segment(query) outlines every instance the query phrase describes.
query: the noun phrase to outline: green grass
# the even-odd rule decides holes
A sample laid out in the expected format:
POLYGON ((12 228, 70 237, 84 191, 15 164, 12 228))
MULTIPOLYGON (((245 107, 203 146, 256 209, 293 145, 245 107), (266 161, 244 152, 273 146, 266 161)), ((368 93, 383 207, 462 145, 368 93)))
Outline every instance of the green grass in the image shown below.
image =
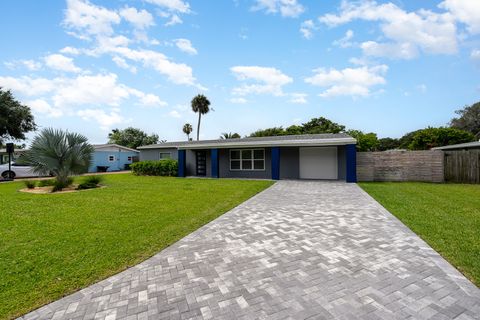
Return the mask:
POLYGON ((128 174, 106 175, 103 183, 107 188, 60 194, 29 194, 16 191, 25 187, 23 182, 0 184, 0 320, 15 317, 123 270, 146 259, 239 204, 272 184, 270 181, 262 181, 164 178, 160 177, 139 177, 128 174))
POLYGON ((478 286, 480 286, 480 185, 440 184, 418 183, 378 183, 359 183, 362 188, 443 256, 447 260, 478 286))

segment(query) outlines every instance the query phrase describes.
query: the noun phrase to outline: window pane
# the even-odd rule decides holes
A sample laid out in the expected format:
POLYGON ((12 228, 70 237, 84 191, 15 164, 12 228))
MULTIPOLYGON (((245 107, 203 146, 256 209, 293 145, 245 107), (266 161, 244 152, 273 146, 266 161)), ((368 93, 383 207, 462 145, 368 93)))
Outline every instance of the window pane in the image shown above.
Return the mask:
POLYGON ((231 170, 239 170, 240 168, 240 161, 238 160, 232 160, 230 165, 231 170))
POLYGON ((242 150, 242 159, 252 159, 252 150, 242 150))
POLYGON ((232 150, 230 154, 231 159, 240 159, 240 151, 238 150, 232 150))
POLYGON ((170 159, 171 157, 170 153, 160 153, 160 159, 170 159))
POLYGON ((262 160, 255 160, 254 163, 254 169, 257 170, 264 170, 264 161, 262 160))
POLYGON ((252 168, 252 161, 250 160, 242 160, 242 170, 251 170, 252 168))
POLYGON ((254 158, 257 159, 264 159, 264 151, 263 149, 261 150, 254 150, 254 158))

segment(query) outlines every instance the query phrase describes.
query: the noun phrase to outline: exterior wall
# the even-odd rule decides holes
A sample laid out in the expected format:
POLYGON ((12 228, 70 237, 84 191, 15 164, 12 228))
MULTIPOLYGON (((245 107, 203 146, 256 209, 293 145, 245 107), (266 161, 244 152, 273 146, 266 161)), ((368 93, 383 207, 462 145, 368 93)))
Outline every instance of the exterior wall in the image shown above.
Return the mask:
POLYGON ((299 179, 299 147, 280 147, 280 179, 299 179))
POLYGON ((358 181, 412 181, 435 182, 444 182, 444 155, 442 151, 390 151, 388 152, 361 152, 357 153, 357 173, 358 181))
POLYGON ((140 161, 149 160, 155 160, 153 161, 159 160, 159 156, 160 152, 170 152, 171 154, 172 159, 177 160, 178 160, 178 153, 177 149, 173 148, 168 148, 170 149, 146 149, 140 150, 140 161))
MULTIPOLYGON (((230 158, 229 149, 219 149, 219 178, 241 178, 264 179, 271 179, 272 170, 271 169, 271 148, 265 148, 265 170, 259 171, 230 171, 230 158)), ((207 157, 208 167, 211 171, 209 157, 207 157)), ((238 147, 233 149, 239 149, 238 147)), ((251 149, 250 147, 245 149, 251 149)), ((206 154, 209 155, 209 153, 206 154)))
POLYGON ((128 161, 128 157, 134 157, 138 156, 138 152, 126 151, 123 150, 118 152, 118 148, 116 151, 94 151, 93 157, 91 165, 88 172, 97 172, 97 166, 108 166, 108 171, 117 171, 125 169, 125 164, 131 164, 133 161, 128 161), (115 161, 111 162, 108 159, 110 155, 115 156, 115 161))

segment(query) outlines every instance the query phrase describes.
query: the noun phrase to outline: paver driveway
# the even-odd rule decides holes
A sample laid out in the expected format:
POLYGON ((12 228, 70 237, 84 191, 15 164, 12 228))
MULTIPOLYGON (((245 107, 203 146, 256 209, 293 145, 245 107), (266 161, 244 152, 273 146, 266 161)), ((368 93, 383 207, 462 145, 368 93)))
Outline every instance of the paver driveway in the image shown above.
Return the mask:
POLYGON ((146 261, 126 271, 26 315, 25 319, 110 319, 209 318, 335 319, 469 319, 480 318, 480 291, 421 240, 356 185, 336 182, 281 181, 269 189, 251 199, 146 261))

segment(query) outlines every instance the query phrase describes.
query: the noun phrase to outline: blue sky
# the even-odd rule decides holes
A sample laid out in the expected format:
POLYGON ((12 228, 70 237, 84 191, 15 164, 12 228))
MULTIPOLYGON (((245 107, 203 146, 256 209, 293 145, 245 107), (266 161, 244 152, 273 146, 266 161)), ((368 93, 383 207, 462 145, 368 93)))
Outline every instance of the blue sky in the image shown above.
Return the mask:
POLYGON ((137 127, 170 141, 185 139, 181 130, 184 123, 189 122, 196 128, 196 115, 190 111, 190 99, 199 92, 208 95, 214 111, 202 118, 201 138, 216 138, 223 132, 236 132, 246 135, 260 128, 298 124, 322 115, 353 129, 376 132, 381 137, 397 137, 421 127, 446 125, 456 109, 480 100, 480 2, 471 0, 405 1, 223 0, 219 1, 153 0, 129 0, 119 1, 81 0, 53 1, 21 0, 0 2, 0 11, 6 13, 1 20, 0 37, 5 40, 0 55, 0 86, 12 90, 18 99, 32 108, 39 126, 62 128, 85 134, 94 143, 106 143, 108 132, 114 128, 137 127))

